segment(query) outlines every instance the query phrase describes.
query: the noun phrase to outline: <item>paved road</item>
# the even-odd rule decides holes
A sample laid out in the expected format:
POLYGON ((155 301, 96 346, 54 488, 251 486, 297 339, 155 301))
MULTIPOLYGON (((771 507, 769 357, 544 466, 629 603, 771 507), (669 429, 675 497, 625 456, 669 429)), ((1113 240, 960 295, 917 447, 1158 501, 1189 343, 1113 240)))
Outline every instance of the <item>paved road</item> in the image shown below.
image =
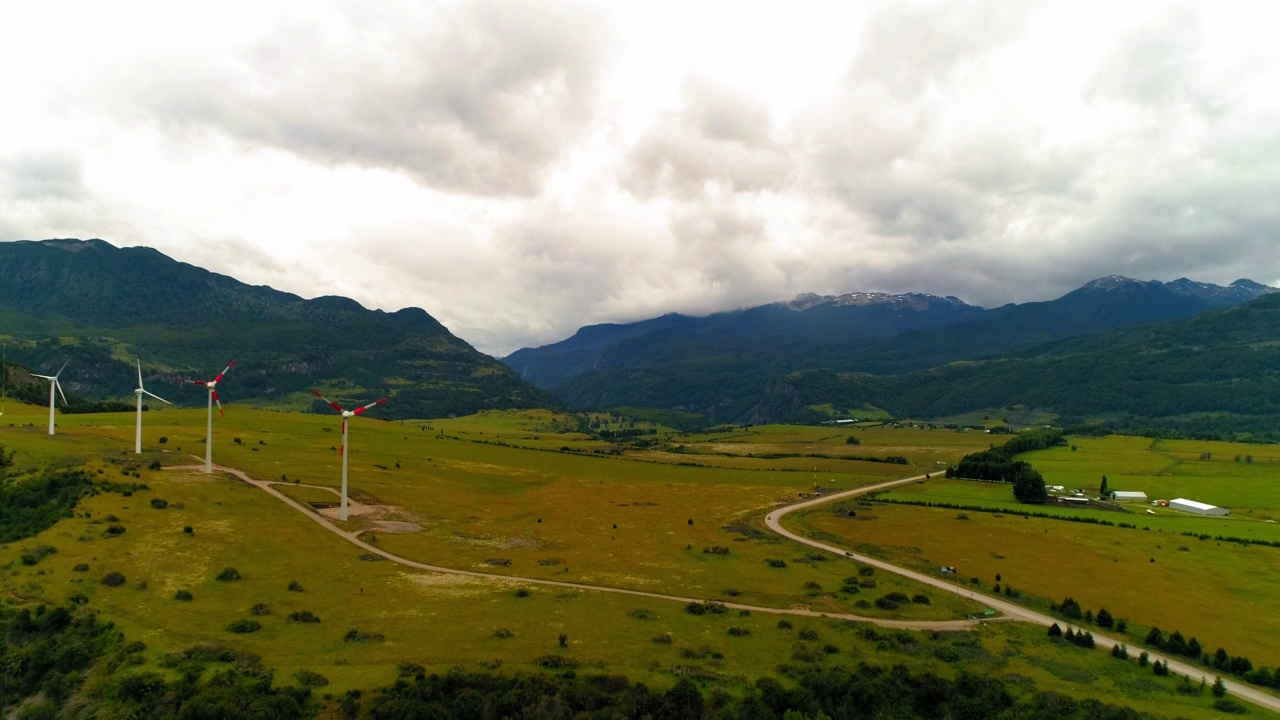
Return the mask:
MULTIPOLYGON (((368 553, 374 553, 400 565, 427 571, 500 581, 516 584, 533 584, 587 591, 613 593, 682 603, 703 602, 706 598, 694 598, 616 587, 458 569, 422 563, 398 556, 362 540, 354 534, 337 527, 327 518, 282 493, 273 486, 277 482, 255 480, 242 471, 214 464, 213 470, 226 473, 262 490, 295 509, 321 526, 368 553)), ((866 617, 850 614, 813 611, 804 607, 782 608, 765 607, 724 601, 727 608, 768 614, 831 618, 870 623, 887 628, 914 630, 969 630, 977 623, 966 620, 944 621, 905 621, 866 617)), ((203 465, 166 467, 169 470, 203 471, 203 465)))
MULTIPOLYGON (((784 537, 811 547, 851 558, 859 562, 974 600, 1003 613, 1006 619, 1036 623, 1047 627, 1057 622, 1066 622, 1001 599, 947 581, 941 578, 901 567, 801 536, 782 527, 780 520, 792 512, 812 508, 819 505, 926 480, 929 476, 920 475, 826 495, 774 510, 766 516, 766 526, 784 537)), ((1280 713, 1280 698, 1248 685, 1222 678, 1230 695, 1280 713)), ((1196 679, 1204 677, 1211 683, 1216 674, 1206 669, 1155 653, 1151 653, 1152 661, 1158 660, 1167 663, 1170 671, 1196 679)), ((1108 650, 1119 644, 1125 644, 1113 638, 1098 634, 1093 627, 1089 627, 1097 645, 1108 650)), ((1135 654, 1141 651, 1141 645, 1135 645, 1132 650, 1135 654)))

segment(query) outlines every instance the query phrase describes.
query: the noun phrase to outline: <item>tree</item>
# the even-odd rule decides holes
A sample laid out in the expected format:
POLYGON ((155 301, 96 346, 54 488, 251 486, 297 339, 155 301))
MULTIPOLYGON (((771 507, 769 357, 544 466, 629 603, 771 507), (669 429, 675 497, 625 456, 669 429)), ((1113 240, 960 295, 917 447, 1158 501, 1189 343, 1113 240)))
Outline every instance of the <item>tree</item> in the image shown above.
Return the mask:
POLYGON ((1148 634, 1145 640, 1146 644, 1159 648, 1162 648, 1164 644, 1164 637, 1158 627, 1153 627, 1148 634))
POLYGON ((1095 617, 1095 621, 1098 626, 1102 628, 1112 628, 1114 625, 1114 619, 1110 613, 1104 608, 1100 609, 1095 617))
POLYGON ((1231 659, 1225 649, 1220 647, 1216 651, 1212 660, 1212 664, 1215 669, 1225 670, 1230 667, 1230 663, 1231 659))
POLYGON ((1031 504, 1043 504, 1048 498, 1047 490, 1042 476, 1025 462, 1014 462, 1013 479, 1013 492, 1015 497, 1019 502, 1031 504))
POLYGON ((1063 632, 1060 627, 1057 623, 1053 623, 1048 630, 1048 637, 1063 637, 1063 632))
POLYGON ((1181 635, 1180 631, 1175 631, 1168 637, 1165 648, 1169 653, 1177 655, 1187 655, 1187 644, 1185 638, 1181 635))
POLYGON ((1108 482, 1107 477, 1103 474, 1101 481, 1099 492, 1100 496, 1106 496, 1108 489, 1108 482))
POLYGON ((1219 676, 1215 678, 1215 682, 1212 687, 1212 693, 1214 697, 1221 698, 1226 695, 1226 687, 1222 678, 1219 676))
POLYGON ((1187 643, 1186 653, 1188 657, 1198 660, 1203 653, 1202 647, 1198 640, 1194 637, 1191 637, 1187 643))

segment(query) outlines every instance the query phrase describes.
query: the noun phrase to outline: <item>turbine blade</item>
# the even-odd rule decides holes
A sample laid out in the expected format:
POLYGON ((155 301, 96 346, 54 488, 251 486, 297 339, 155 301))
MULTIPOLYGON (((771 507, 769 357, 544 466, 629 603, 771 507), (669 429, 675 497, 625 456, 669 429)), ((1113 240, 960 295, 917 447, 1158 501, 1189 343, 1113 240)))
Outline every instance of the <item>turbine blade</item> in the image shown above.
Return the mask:
POLYGON ((138 385, 139 389, 143 388, 143 384, 140 366, 140 359, 136 359, 137 373, 138 381, 138 385))
POLYGON ((173 404, 168 401, 149 391, 142 389, 143 393, 163 402, 167 404, 173 404))
POLYGON ((213 382, 219 382, 231 368, 237 362, 233 359, 224 370, 220 373, 214 378, 213 382))
POLYGON ((64 364, 55 375, 55 377, 58 377, 65 368, 69 362, 70 361, 65 361, 64 364))
POLYGON ((344 408, 334 402, 330 400, 314 389, 310 391, 322 400, 330 405, 331 407, 340 412, 344 412, 344 408))
POLYGON ((359 415, 363 413, 367 410, 371 408, 384 403, 387 402, 387 398, 383 398, 364 406, 354 411, 354 415, 359 415))
POLYGON ((56 376, 53 383, 57 389, 59 394, 62 398, 64 407, 68 404, 65 394, 63 392, 60 382, 57 381, 56 376))
POLYGON ((218 408, 222 417, 225 417, 225 413, 221 405, 218 395, 216 391, 212 391, 212 397, 218 408))

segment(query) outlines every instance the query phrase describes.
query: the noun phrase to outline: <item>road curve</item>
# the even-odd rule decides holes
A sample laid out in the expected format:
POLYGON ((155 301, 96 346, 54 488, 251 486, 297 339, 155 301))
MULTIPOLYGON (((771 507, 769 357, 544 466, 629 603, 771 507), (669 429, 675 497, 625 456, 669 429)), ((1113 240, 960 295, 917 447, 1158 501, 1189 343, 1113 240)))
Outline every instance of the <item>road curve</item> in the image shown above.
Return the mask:
MULTIPOLYGON (((780 520, 792 512, 811 508, 824 504, 930 479, 930 475, 919 475, 834 493, 773 510, 765 518, 766 525, 778 535, 814 548, 852 558, 857 561, 984 604, 1004 614, 1006 619, 1035 623, 1047 627, 1057 622, 1069 623, 996 597, 954 584, 937 577, 894 565, 883 561, 801 536, 782 527, 780 520)), ((1222 678, 1230 695, 1253 703, 1273 711, 1280 712, 1280 698, 1245 684, 1222 678)), ((1213 672, 1157 653, 1150 653, 1152 661, 1159 660, 1167 665, 1172 672, 1195 678, 1215 677, 1213 672)), ((1090 627, 1097 645, 1108 650, 1123 643, 1113 638, 1098 634, 1090 627)))
MULTIPOLYGON (((312 509, 286 496, 274 487, 275 482, 255 480, 242 471, 214 464, 213 469, 231 475, 248 484, 262 490, 300 512, 324 528, 363 550, 383 557, 400 565, 426 571, 523 584, 533 584, 587 591, 620 594, 682 603, 703 602, 706 598, 693 598, 624 588, 466 570, 426 564, 398 556, 364 541, 354 534, 341 529, 312 509)), ((977 622, 966 620, 940 621, 905 621, 866 617, 850 614, 814 611, 806 608, 775 608, 723 601, 725 608, 769 614, 829 618, 869 623, 888 628, 912 630, 970 630, 977 622)), ((203 471, 203 465, 166 467, 166 470, 203 471)))

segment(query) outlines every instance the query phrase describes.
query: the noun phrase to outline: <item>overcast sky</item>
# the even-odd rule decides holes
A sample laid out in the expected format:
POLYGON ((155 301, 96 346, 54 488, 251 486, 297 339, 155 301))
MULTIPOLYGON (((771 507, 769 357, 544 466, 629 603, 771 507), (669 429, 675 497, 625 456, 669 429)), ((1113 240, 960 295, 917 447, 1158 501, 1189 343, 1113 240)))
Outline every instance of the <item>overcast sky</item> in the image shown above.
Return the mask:
POLYGON ((496 355, 565 338, 584 324, 638 320, 672 311, 697 314, 791 298, 800 292, 927 291, 986 306, 1053 298, 1098 276, 1280 283, 1280 3, 937 2, 518 2, 69 2, 43 1, 0 5, 0 240, 99 237, 119 246, 149 245, 179 260, 309 297, 336 293, 385 310, 420 306, 481 350, 496 355))

